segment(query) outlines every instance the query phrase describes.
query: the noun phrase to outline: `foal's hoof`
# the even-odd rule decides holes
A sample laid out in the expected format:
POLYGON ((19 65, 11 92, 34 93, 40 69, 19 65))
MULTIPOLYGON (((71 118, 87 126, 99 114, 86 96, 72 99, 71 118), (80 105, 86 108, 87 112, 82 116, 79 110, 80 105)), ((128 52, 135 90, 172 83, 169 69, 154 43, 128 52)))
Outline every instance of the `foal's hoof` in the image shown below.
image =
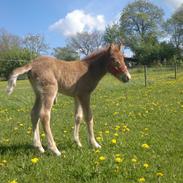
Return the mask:
POLYGON ((75 141, 76 144, 80 149, 82 146, 81 142, 79 142, 75 141))
POLYGON ((92 144, 93 147, 96 148, 100 149, 101 147, 101 145, 96 142, 97 143, 92 144))
POLYGON ((38 147, 38 150, 42 153, 46 152, 45 151, 43 147, 38 147))
POLYGON ((41 146, 34 146, 34 148, 38 149, 40 153, 44 153, 45 151, 43 147, 41 146))
POLYGON ((51 147, 47 148, 50 149, 56 156, 60 156, 61 154, 61 152, 56 148, 49 148, 51 147))
POLYGON ((53 152, 58 156, 61 156, 61 152, 57 150, 58 151, 53 152))

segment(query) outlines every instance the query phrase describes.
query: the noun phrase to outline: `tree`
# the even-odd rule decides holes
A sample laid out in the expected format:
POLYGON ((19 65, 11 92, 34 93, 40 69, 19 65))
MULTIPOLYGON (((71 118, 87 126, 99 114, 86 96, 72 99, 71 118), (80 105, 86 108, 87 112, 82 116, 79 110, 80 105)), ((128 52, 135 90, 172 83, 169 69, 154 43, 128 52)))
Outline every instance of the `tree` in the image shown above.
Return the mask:
POLYGON ((152 37, 150 38, 149 38, 144 41, 139 42, 139 43, 133 45, 132 50, 135 50, 135 58, 137 59, 138 63, 145 64, 145 65, 149 65, 154 62, 159 60, 159 52, 160 46, 159 48, 159 43, 156 37, 152 37))
POLYGON ((79 59, 79 56, 77 52, 72 49, 68 47, 62 47, 64 48, 57 47, 59 48, 54 48, 54 52, 53 54, 55 57, 59 59, 68 61, 77 60, 79 59))
POLYGON ((113 43, 120 44, 124 42, 124 36, 122 32, 120 30, 120 26, 116 23, 112 24, 111 26, 107 26, 105 31, 104 34, 104 42, 107 43, 111 43, 109 44, 113 43))
POLYGON ((79 53, 86 56, 87 55, 95 50, 100 48, 103 44, 103 35, 102 33, 98 31, 95 31, 91 33, 85 32, 75 34, 77 35, 72 36, 67 40, 68 44, 68 48, 69 47, 79 53))
POLYGON ((151 3, 147 0, 138 0, 128 5, 127 6, 127 7, 123 9, 120 19, 120 26, 121 30, 125 35, 127 39, 133 39, 137 41, 141 41, 145 39, 150 36, 156 36, 160 33, 162 24, 163 22, 163 10, 151 3))
POLYGON ((8 32, 4 29, 1 28, 0 31, 0 51, 11 50, 9 49, 20 48, 22 46, 21 43, 21 38, 8 32))
POLYGON ((183 3, 182 6, 176 11, 175 12, 171 17, 171 18, 167 20, 166 25, 166 29, 168 33, 171 37, 171 42, 173 43, 177 50, 177 54, 180 54, 180 50, 183 49, 183 3))
POLYGON ((28 34, 24 37, 23 41, 23 45, 26 49, 30 50, 33 56, 36 56, 41 54, 42 53, 47 52, 48 48, 48 44, 46 42, 45 44, 45 39, 43 35, 37 34, 28 34))
POLYGON ((176 54, 177 51, 176 50, 175 46, 170 42, 168 43, 164 41, 165 42, 161 42, 160 44, 159 51, 159 61, 160 59, 163 64, 165 60, 168 62, 172 61, 172 60, 176 54))
POLYGON ((0 51, 0 77, 7 79, 14 68, 19 67, 26 64, 27 63, 31 60, 31 52, 29 50, 20 48, 13 48, 9 50, 0 51))
POLYGON ((12 34, 8 32, 4 29, 0 29, 0 77, 3 78, 8 79, 10 73, 14 68, 22 65, 26 63, 30 60, 30 55, 31 55, 29 51, 22 48, 22 39, 18 36, 12 34))
POLYGON ((163 10, 159 8, 147 0, 139 0, 127 5, 123 10, 119 21, 120 25, 120 31, 123 33, 125 41, 126 46, 127 46, 134 52, 135 56, 141 63, 145 63, 153 61, 156 57, 154 53, 157 53, 158 47, 158 37, 162 35, 163 17, 163 10))

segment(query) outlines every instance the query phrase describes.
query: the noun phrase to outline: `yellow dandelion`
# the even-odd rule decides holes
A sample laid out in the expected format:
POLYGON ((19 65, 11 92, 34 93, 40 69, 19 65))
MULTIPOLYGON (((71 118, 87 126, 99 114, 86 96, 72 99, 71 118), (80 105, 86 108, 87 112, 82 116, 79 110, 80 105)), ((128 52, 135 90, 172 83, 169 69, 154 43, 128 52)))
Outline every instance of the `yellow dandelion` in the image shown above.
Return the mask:
POLYGON ((115 133, 114 136, 118 137, 119 136, 118 133, 115 133))
POLYGON ((102 156, 101 157, 100 155, 99 160, 102 161, 106 160, 106 157, 102 156))
POLYGON ((39 159, 35 157, 36 158, 32 158, 31 161, 34 165, 35 164, 39 161, 39 159))
POLYGON ((108 134, 110 133, 109 130, 106 130, 105 133, 108 134))
POLYGON ((98 166, 99 164, 99 162, 97 161, 95 161, 95 165, 98 166))
POLYGON ((9 143, 10 141, 10 139, 4 139, 4 142, 9 143))
POLYGON ((143 183, 141 182, 145 182, 145 178, 143 177, 142 177, 138 179, 138 182, 143 183))
POLYGON ((94 151, 96 152, 94 153, 100 153, 100 150, 98 149, 94 151))
POLYGON ((99 133, 101 136, 103 132, 101 131, 99 131, 99 133))
POLYGON ((142 144, 141 147, 145 149, 149 149, 151 147, 147 144, 142 144))
POLYGON ((114 112, 113 114, 114 116, 120 113, 118 112, 114 112))
POLYGON ((19 183, 15 180, 13 180, 8 183, 19 183))
POLYGON ((137 159, 133 158, 131 159, 132 163, 137 163, 137 159))
POLYGON ((165 175, 161 172, 158 172, 157 171, 156 176, 161 177, 165 175))
POLYGON ((102 141, 102 137, 99 136, 95 138, 99 141, 102 141))
POLYGON ((27 134, 31 134, 31 130, 30 132, 28 129, 27 134))
POLYGON ((120 163, 124 160, 122 158, 118 157, 116 157, 115 160, 116 163, 120 163))
POLYGON ((150 166, 146 163, 144 163, 143 166, 144 168, 148 168, 150 166))
POLYGON ((115 128, 116 132, 117 131, 121 128, 120 127, 118 124, 115 128))
POLYGON ((18 129, 18 127, 14 127, 14 130, 17 131, 18 129))
POLYGON ((2 160, 2 163, 6 164, 7 162, 7 160, 2 160))
POLYGON ((21 127, 25 126, 21 123, 18 125, 21 127))
POLYGON ((116 154, 115 157, 120 157, 122 155, 120 154, 116 154))
POLYGON ((120 166, 116 166, 114 170, 115 173, 119 173, 120 168, 118 167, 120 166))
POLYGON ((112 139, 111 142, 112 144, 116 144, 117 142, 117 140, 116 139, 112 139))
POLYGON ((41 137, 44 138, 45 136, 44 132, 43 134, 42 132, 41 137))
POLYGON ((130 131, 130 130, 127 125, 123 125, 123 129, 122 130, 123 132, 127 132, 130 131))

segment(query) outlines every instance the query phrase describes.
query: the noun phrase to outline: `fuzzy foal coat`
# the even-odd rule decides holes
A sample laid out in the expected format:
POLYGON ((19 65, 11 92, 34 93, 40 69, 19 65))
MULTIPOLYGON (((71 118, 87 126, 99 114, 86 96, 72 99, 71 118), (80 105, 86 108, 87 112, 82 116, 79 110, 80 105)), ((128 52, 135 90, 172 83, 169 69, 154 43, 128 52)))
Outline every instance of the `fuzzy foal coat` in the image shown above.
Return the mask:
POLYGON ((125 65, 123 56, 119 49, 115 44, 110 46, 92 54, 84 59, 80 61, 70 61, 72 62, 59 61, 55 58, 49 57, 39 57, 31 63, 19 68, 15 69, 12 73, 9 80, 8 85, 7 92, 11 94, 16 84, 16 80, 19 75, 27 72, 29 80, 32 86, 35 93, 36 98, 35 103, 32 109, 31 116, 32 125, 33 131, 33 145, 38 148, 40 152, 44 152, 40 139, 39 128, 39 121, 41 121, 45 132, 47 137, 48 144, 48 148, 52 151, 57 155, 60 155, 60 151, 58 150, 54 140, 52 134, 50 126, 50 119, 51 109, 58 91, 59 92, 69 96, 74 97, 75 101, 75 116, 74 139, 78 146, 82 146, 79 137, 79 127, 84 113, 84 117, 87 124, 89 137, 89 141, 93 147, 100 148, 100 145, 96 141, 94 136, 93 127, 93 119, 90 107, 90 94, 96 87, 101 78, 109 71, 116 77, 121 80, 125 82, 130 79, 130 75, 125 65))

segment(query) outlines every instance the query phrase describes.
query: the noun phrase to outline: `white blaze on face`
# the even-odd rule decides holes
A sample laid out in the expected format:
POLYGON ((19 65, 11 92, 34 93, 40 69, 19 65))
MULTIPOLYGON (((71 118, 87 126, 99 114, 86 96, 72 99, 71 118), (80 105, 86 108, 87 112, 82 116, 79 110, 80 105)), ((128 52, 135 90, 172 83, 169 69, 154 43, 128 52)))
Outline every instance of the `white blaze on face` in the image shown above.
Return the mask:
POLYGON ((131 76, 129 72, 127 70, 126 74, 130 81, 131 77, 131 76))

